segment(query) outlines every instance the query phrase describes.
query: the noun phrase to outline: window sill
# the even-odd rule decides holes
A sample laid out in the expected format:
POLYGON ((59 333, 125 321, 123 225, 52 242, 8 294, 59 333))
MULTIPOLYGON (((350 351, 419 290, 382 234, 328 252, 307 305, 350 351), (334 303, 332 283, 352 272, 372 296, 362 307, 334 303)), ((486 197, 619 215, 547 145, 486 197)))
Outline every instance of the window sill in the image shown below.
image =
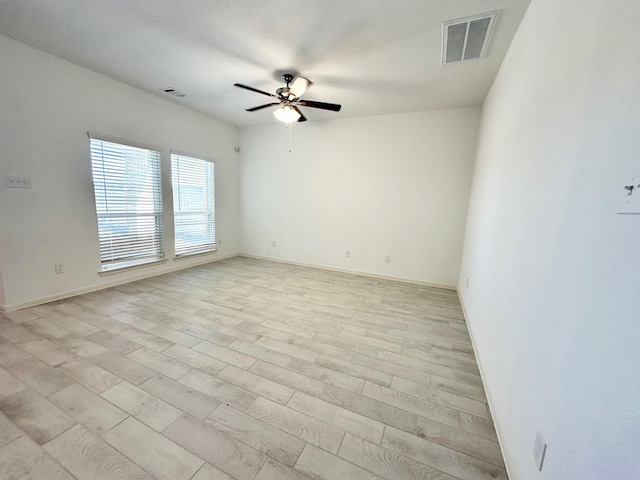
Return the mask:
POLYGON ((124 262, 120 264, 111 265, 107 267, 102 267, 104 268, 97 273, 101 276, 106 276, 127 271, 146 267, 165 263, 169 260, 165 259, 151 259, 153 260, 136 261, 128 262, 124 262))
POLYGON ((206 255, 215 253, 217 252, 217 248, 214 249, 205 251, 197 252, 175 256, 173 261, 177 261, 190 258, 206 255))

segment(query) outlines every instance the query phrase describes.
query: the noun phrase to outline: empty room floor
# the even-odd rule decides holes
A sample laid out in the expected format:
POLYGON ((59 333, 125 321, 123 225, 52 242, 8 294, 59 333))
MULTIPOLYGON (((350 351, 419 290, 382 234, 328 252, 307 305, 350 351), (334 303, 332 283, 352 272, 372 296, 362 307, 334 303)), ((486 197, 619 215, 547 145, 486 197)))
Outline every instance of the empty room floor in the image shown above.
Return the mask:
POLYGON ((454 291, 241 257, 237 257, 43 305, 0 315, 0 479, 110 479, 218 480, 503 479, 507 476, 458 297, 454 291))

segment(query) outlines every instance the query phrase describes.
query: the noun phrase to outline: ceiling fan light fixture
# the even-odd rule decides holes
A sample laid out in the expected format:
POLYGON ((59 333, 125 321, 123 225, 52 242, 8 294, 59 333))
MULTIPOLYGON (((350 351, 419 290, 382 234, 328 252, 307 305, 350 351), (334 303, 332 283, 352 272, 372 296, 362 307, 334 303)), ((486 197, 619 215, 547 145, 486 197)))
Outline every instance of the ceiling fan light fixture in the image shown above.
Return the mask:
POLYGON ((295 110, 291 105, 284 105, 274 111, 273 114, 278 120, 284 123, 291 123, 296 121, 301 117, 300 113, 295 110))

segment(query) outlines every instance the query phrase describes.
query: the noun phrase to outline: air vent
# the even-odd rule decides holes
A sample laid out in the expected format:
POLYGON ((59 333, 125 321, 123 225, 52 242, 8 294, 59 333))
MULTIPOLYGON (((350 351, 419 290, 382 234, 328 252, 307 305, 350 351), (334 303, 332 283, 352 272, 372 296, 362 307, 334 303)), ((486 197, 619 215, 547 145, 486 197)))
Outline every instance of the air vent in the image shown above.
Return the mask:
POLYGON ((186 97, 186 95, 180 92, 173 88, 169 88, 163 88, 162 91, 168 94, 178 97, 186 97))
POLYGON ((496 19, 498 12, 493 12, 485 14, 443 23, 443 42, 442 65, 483 58, 486 54, 487 48, 496 19))

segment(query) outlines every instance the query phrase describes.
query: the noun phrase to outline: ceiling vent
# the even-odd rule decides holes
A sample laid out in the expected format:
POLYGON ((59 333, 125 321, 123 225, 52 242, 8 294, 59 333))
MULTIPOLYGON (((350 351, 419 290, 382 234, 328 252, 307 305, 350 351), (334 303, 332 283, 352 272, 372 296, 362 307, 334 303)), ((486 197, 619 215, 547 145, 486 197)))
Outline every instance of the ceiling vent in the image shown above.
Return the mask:
POLYGON ((165 93, 178 97, 186 97, 186 95, 180 92, 173 88, 169 88, 164 88, 161 90, 165 93))
POLYGON ((480 59, 484 57, 486 53, 488 45, 498 12, 493 12, 476 16, 443 23, 443 42, 442 65, 471 60, 480 59))

